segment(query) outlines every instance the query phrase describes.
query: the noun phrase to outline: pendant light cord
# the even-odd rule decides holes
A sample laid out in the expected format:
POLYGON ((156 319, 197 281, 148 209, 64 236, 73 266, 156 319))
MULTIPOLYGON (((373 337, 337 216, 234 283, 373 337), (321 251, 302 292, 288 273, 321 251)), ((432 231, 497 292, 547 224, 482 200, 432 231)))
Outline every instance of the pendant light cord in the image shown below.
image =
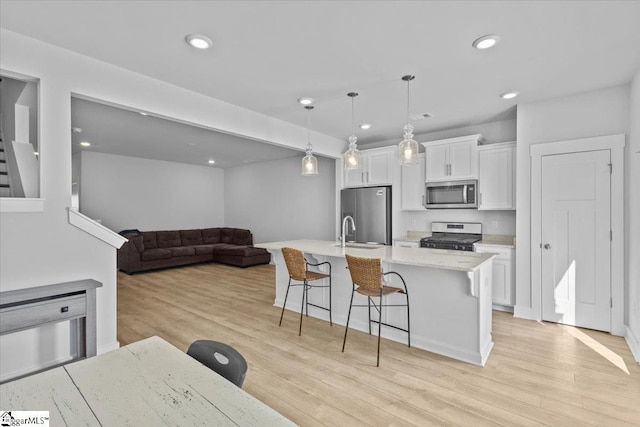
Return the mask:
POLYGON ((410 83, 410 79, 407 79, 407 125, 409 124, 410 98, 410 87, 409 89, 410 83))
POLYGON ((351 121, 352 135, 354 135, 354 98, 356 97, 351 97, 352 101, 352 119, 351 121))

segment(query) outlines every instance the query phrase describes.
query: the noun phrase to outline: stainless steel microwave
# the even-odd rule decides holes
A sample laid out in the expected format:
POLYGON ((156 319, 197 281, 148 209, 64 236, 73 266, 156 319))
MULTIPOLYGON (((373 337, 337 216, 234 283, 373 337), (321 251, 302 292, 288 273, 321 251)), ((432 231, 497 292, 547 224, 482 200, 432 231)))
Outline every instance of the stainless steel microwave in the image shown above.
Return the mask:
POLYGON ((426 200, 425 207, 428 209, 477 209, 477 180, 459 180, 461 181, 437 182, 432 182, 426 183, 426 200))

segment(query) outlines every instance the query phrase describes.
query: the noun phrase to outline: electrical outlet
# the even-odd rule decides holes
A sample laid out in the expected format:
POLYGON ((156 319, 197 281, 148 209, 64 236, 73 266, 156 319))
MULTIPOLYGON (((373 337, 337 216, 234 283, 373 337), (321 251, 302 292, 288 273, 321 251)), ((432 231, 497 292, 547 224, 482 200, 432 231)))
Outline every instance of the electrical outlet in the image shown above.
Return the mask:
POLYGON ((498 221, 492 221, 492 227, 493 229, 497 229, 498 227, 498 221))

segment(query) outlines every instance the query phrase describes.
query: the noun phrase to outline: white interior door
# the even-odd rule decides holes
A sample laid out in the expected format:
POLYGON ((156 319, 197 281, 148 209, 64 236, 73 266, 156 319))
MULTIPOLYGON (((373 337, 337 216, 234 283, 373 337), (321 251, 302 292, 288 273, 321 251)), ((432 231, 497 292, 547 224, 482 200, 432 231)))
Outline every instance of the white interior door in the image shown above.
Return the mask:
POLYGON ((610 202, 610 150, 593 151, 544 156, 542 160, 542 260, 542 319, 550 321, 606 331, 610 331, 611 265, 611 246, 610 235, 611 225, 610 202))

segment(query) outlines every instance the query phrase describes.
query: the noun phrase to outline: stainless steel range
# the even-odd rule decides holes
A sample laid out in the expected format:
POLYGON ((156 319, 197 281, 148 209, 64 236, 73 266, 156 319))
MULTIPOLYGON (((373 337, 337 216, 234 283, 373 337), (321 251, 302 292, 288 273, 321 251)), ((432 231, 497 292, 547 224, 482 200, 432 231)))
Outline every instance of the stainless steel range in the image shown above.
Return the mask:
POLYGON ((482 239, 482 223, 456 223, 432 222, 432 236, 420 239, 420 247, 438 249, 458 250, 467 251, 474 251, 473 244, 482 239))

